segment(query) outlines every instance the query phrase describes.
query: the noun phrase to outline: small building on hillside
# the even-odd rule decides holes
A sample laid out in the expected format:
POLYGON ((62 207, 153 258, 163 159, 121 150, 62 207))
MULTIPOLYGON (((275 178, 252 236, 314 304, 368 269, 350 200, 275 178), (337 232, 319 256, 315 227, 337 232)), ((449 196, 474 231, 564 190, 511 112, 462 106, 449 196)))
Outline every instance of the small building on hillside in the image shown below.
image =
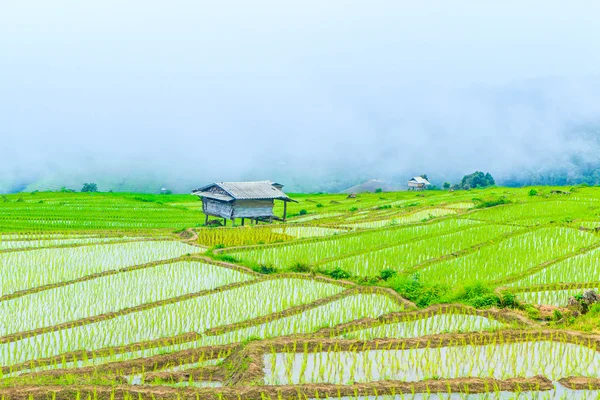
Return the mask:
POLYGON ((192 194, 199 196, 202 201, 203 211, 206 215, 205 224, 208 224, 209 215, 222 218, 225 226, 227 220, 235 221, 236 218, 240 219, 243 226, 246 218, 257 223, 261 221, 270 223, 274 220, 286 221, 287 202, 297 202, 282 192, 283 185, 268 181, 259 181, 257 182, 218 182, 194 190, 192 194), (275 216, 273 210, 275 200, 280 200, 284 202, 284 208, 282 217, 275 216))
POLYGON ((420 176, 419 176, 411 178, 408 182, 408 189, 411 190, 425 190, 430 184, 430 182, 426 179, 420 176))

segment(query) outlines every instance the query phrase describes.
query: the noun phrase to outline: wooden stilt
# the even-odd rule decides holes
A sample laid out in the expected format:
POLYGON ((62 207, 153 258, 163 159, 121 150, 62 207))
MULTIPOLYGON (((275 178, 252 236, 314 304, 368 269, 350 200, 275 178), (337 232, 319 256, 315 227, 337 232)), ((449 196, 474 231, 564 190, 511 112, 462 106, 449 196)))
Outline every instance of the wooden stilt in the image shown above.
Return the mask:
POLYGON ((225 218, 223 218, 223 226, 227 226, 227 219, 225 218))
POLYGON ((245 220, 245 218, 242 218, 241 221, 241 225, 244 226, 245 220))
POLYGON ((203 225, 207 226, 208 225, 209 217, 207 213, 205 216, 205 224, 203 225))
POLYGON ((286 221, 287 207, 287 201, 284 201, 283 219, 283 223, 284 222, 286 221))

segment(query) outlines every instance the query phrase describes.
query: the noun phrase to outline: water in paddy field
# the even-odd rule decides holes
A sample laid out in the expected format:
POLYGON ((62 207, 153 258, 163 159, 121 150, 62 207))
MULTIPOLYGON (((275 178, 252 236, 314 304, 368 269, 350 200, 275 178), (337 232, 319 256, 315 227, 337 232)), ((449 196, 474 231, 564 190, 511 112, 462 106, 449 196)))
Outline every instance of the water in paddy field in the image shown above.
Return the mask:
MULTIPOLYGON (((403 394, 392 396, 358 396, 331 398, 329 399, 346 400, 511 400, 515 399, 522 400, 595 400, 600 399, 600 390, 573 390, 565 387, 558 382, 554 382, 555 386, 553 390, 545 391, 535 391, 515 393, 516 392, 505 392, 507 391, 475 394, 446 393, 432 394, 420 393, 414 394, 403 394)), ((314 398, 312 400, 319 400, 314 398)))
POLYGON ((349 384, 356 382, 371 382, 383 380, 416 381, 435 378, 444 379, 474 377, 492 377, 498 379, 506 379, 514 377, 530 377, 542 375, 554 380, 570 376, 599 377, 600 354, 589 348, 568 343, 542 341, 531 342, 476 346, 459 346, 397 350, 373 350, 358 352, 281 353, 264 355, 265 383, 270 385, 316 383, 349 384))

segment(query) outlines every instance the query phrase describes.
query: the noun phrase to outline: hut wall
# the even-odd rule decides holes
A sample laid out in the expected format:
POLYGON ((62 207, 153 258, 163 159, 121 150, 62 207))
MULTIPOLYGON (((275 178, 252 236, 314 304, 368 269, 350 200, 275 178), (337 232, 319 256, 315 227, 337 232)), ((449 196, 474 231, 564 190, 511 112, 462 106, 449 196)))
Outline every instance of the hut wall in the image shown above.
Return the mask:
POLYGON ((233 211, 233 205, 230 203, 216 200, 207 198, 202 198, 203 204, 203 212, 208 215, 217 216, 224 218, 231 219, 233 211))
POLYGON ((273 212, 274 202, 271 198, 271 200, 236 200, 233 205, 233 216, 236 218, 243 218, 266 217, 274 216, 273 212))

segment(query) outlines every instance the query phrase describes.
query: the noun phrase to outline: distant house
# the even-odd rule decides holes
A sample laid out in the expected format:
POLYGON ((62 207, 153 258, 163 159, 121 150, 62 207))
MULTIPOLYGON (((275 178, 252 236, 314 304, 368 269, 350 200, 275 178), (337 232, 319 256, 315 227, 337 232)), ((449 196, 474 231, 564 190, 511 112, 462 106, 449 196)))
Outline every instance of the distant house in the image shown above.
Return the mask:
POLYGON ((426 179, 422 177, 418 176, 414 177, 409 180, 408 181, 408 186, 409 190, 422 190, 426 189, 426 187, 430 185, 430 182, 426 179))
POLYGON ((246 218, 256 223, 260 221, 269 222, 276 220, 286 221, 287 202, 295 201, 282 192, 283 185, 268 181, 259 181, 257 182, 218 182, 194 190, 192 194, 199 196, 202 201, 203 211, 206 215, 205 224, 208 224, 209 215, 222 218, 225 226, 228 219, 234 222, 236 218, 240 219, 243 226, 246 218), (284 202, 284 210, 281 218, 274 215, 273 210, 275 200, 280 200, 284 202))

